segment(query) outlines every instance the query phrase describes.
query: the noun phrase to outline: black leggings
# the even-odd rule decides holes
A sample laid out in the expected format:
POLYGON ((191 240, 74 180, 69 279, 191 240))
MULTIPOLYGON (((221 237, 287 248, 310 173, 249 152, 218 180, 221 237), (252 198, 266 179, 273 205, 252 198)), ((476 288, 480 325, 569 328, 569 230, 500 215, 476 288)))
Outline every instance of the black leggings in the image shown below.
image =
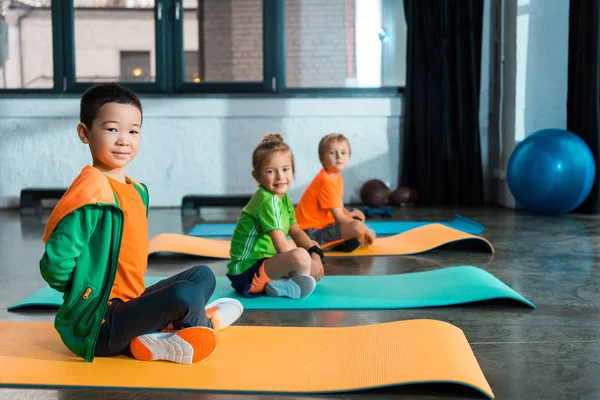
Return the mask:
POLYGON ((106 357, 128 353, 131 340, 138 336, 158 331, 166 327, 171 323, 177 328, 197 326, 209 326, 209 322, 206 316, 205 306, 215 290, 216 282, 213 272, 207 266, 196 266, 146 288, 141 296, 126 302, 113 301, 104 316, 105 321, 101 327, 95 350, 95 356, 106 357))

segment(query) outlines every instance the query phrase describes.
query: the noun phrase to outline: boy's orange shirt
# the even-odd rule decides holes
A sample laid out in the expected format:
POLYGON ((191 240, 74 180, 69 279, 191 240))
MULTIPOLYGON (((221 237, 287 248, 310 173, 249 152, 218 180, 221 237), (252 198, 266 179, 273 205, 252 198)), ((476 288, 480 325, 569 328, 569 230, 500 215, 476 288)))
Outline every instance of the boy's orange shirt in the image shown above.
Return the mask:
POLYGON ((343 208, 343 187, 344 185, 341 173, 334 177, 329 174, 325 169, 322 169, 315 177, 303 194, 296 208, 296 219, 298 224, 303 230, 310 229, 320 229, 327 225, 335 222, 335 218, 331 212, 331 208, 343 208))
POLYGON ((124 214, 124 226, 116 276, 109 299, 117 298, 126 301, 139 297, 145 290, 144 276, 146 271, 149 241, 148 236, 148 225, 146 215, 146 209, 139 193, 131 182, 124 184, 109 178, 109 182, 117 197, 124 214))

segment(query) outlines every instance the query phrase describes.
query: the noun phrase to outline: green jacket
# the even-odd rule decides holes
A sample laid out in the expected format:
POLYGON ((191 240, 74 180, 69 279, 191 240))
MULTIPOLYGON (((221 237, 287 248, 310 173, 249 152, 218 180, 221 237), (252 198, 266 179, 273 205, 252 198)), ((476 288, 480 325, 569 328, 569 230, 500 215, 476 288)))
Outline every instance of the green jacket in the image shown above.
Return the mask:
MULTIPOLYGON (((89 362, 93 360, 97 339, 114 281, 117 269, 123 229, 123 212, 106 176, 94 167, 86 166, 73 182, 56 206, 48 220, 43 238, 45 245, 45 252, 40 262, 41 275, 53 289, 64 293, 63 302, 55 317, 55 327, 65 345, 75 354, 89 362)), ((133 183, 148 211, 148 191, 144 185, 128 179, 133 183)))

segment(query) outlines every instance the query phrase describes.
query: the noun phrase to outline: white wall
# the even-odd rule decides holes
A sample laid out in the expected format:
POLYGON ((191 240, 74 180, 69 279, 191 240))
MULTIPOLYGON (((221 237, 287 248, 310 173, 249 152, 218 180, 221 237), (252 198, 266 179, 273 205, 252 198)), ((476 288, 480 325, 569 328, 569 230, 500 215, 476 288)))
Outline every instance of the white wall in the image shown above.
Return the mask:
POLYGON ((566 129, 566 103, 568 80, 568 44, 569 22, 569 0, 519 0, 517 11, 517 78, 515 140, 518 142, 536 130, 547 128, 557 128, 566 129))
MULTIPOLYGON (((496 165, 491 166, 495 173, 495 202, 508 207, 515 207, 515 203, 506 183, 505 173, 510 156, 518 142, 535 131, 546 128, 566 128, 566 105, 568 77, 569 0, 503 0, 502 9, 504 13, 501 38, 503 54, 503 62, 501 72, 501 98, 497 109, 500 114, 500 126, 495 128, 501 138, 489 138, 493 143, 496 139, 501 144, 500 157, 496 165)), ((491 134, 495 131, 490 128, 491 134)))
MULTIPOLYGON (((185 194, 251 194, 257 186, 251 177, 251 152, 264 134, 279 132, 290 145, 296 158, 297 173, 290 194, 293 201, 298 201, 303 190, 320 168, 317 153, 318 140, 330 132, 343 132, 352 142, 353 153, 349 168, 344 174, 346 186, 345 201, 357 200, 359 187, 367 179, 378 178, 393 185, 397 180, 399 158, 399 129, 400 99, 366 99, 215 99, 183 98, 163 99, 142 97, 144 108, 144 122, 140 152, 127 173, 149 185, 151 206, 179 206, 185 194)), ((67 187, 83 166, 91 162, 87 146, 79 141, 75 129, 78 122, 79 99, 39 99, 0 99, 0 207, 16 206, 21 189, 28 187, 67 187)))

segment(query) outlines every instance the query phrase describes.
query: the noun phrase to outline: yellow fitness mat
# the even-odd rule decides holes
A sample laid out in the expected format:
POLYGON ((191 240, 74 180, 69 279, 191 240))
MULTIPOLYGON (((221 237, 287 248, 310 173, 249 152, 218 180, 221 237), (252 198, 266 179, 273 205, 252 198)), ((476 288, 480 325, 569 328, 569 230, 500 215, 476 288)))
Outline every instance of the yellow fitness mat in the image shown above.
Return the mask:
POLYGON ((142 362, 126 356, 107 358, 97 358, 91 363, 85 363, 68 351, 50 322, 0 322, 0 386, 99 388, 172 389, 206 391, 281 393, 318 393, 343 392, 399 385, 426 383, 454 383, 474 388, 490 398, 494 396, 462 331, 449 323, 432 320, 411 320, 363 326, 327 328, 319 327, 267 327, 233 326, 218 333, 218 348, 210 358, 194 365, 183 365, 162 361, 142 362))
MULTIPOLYGON (((494 251, 492 244, 485 238, 460 231, 441 224, 429 224, 395 235, 376 239, 371 246, 360 248, 350 253, 338 252, 327 252, 326 256, 338 257, 371 256, 404 255, 421 253, 451 243, 460 242, 477 246, 493 253, 494 251)), ((204 257, 229 259, 230 241, 204 238, 180 234, 164 233, 151 238, 149 246, 149 253, 168 252, 200 256, 204 257)))

